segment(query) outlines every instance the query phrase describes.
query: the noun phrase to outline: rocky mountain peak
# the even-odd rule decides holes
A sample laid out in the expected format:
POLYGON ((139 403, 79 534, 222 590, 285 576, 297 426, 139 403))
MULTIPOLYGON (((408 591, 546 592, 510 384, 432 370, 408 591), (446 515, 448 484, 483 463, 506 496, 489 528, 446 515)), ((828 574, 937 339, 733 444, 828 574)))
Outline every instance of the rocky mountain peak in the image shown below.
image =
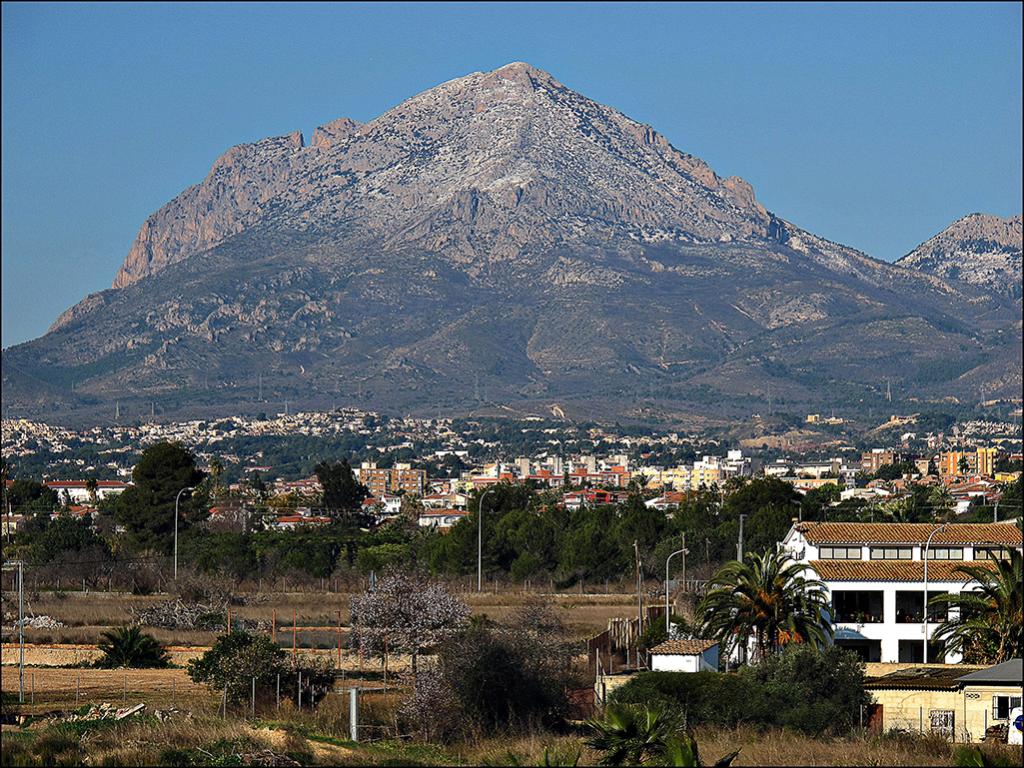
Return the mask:
POLYGON ((900 259, 897 264, 948 280, 962 282, 989 289, 999 294, 1020 298, 1022 275, 1022 215, 1005 218, 983 213, 973 213, 959 219, 900 259))
POLYGON ((453 412, 528 413, 554 404, 587 420, 603 413, 643 419, 728 412, 745 418, 762 410, 767 389, 795 412, 827 405, 862 409, 880 401, 882 379, 917 402, 955 397, 966 403, 1020 395, 1020 306, 988 285, 1020 285, 1020 218, 965 217, 894 266, 802 230, 764 210, 750 185, 738 177, 720 178, 704 161, 677 149, 656 130, 575 92, 535 67, 520 62, 448 81, 404 101, 365 125, 342 117, 315 130, 307 147, 298 131, 233 147, 214 162, 207 175, 145 220, 112 289, 94 294, 63 314, 45 337, 3 351, 4 400, 29 413, 113 412, 116 403, 213 412, 268 408, 266 397, 328 408, 347 401, 391 412, 443 407, 453 412))
POLYGON ((298 132, 232 148, 218 159, 203 182, 188 189, 146 220, 113 285, 118 289, 207 250, 256 225, 285 231, 328 231, 343 222, 392 246, 403 244, 437 252, 441 258, 461 263, 517 257, 527 246, 550 245, 582 231, 595 243, 615 240, 695 242, 773 237, 773 220, 741 178, 720 179, 704 161, 676 149, 654 129, 572 91, 545 72, 521 61, 487 72, 478 72, 438 85, 407 100, 365 125, 342 117, 316 129, 306 149, 298 132))

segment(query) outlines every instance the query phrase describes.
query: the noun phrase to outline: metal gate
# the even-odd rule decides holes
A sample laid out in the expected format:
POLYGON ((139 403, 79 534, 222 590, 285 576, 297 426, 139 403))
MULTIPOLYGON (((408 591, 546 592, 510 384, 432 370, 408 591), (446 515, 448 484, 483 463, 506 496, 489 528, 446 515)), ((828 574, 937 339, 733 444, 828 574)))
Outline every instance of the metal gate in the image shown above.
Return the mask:
POLYGON ((941 734, 947 738, 952 739, 954 732, 954 711, 950 710, 930 710, 930 716, 931 732, 935 734, 941 734))

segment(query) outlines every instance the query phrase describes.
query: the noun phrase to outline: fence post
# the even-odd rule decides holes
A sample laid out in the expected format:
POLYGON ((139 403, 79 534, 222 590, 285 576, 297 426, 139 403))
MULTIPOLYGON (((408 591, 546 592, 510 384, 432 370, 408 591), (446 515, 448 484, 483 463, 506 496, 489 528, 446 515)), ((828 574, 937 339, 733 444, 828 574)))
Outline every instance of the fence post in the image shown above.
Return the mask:
POLYGON ((301 685, 302 681, 301 671, 299 671, 297 681, 297 693, 298 709, 302 709, 302 689, 301 685))
POLYGON ((30 703, 34 705, 34 670, 31 674, 30 685, 30 703))
POLYGON ((276 709, 279 713, 280 707, 280 673, 278 673, 276 677, 276 709))
POLYGON ((227 694, 227 688, 229 687, 225 684, 222 701, 222 719, 226 719, 227 694))
POLYGON ((251 705, 251 713, 253 718, 255 718, 255 700, 256 682, 256 678, 252 676, 252 682, 251 705))
POLYGON ((923 729, 923 707, 919 707, 919 731, 922 736, 924 732, 923 729))
POLYGON ((358 741, 358 688, 354 687, 349 689, 349 708, 350 730, 350 739, 354 742, 358 741))

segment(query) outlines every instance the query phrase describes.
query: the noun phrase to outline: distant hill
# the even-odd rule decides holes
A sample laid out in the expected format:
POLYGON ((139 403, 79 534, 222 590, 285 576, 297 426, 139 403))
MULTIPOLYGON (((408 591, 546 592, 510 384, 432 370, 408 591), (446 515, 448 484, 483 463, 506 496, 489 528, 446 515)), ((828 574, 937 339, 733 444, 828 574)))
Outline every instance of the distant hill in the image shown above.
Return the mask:
POLYGON ((571 418, 662 418, 727 416, 776 407, 837 406, 877 402, 889 381, 897 397, 980 399, 1020 396, 1020 306, 982 284, 883 262, 805 231, 765 209, 745 180, 718 177, 703 161, 677 149, 656 131, 565 87, 549 74, 519 62, 491 72, 471 74, 423 92, 364 125, 342 118, 318 129, 307 144, 299 132, 232 148, 215 162, 208 176, 146 219, 110 290, 91 295, 62 315, 44 337, 3 351, 3 402, 9 413, 62 419, 115 411, 207 414, 347 403, 394 412, 564 413, 571 418))
POLYGON ((1022 293, 1022 216, 1018 215, 1007 219, 981 213, 973 213, 958 220, 899 260, 897 264, 952 281, 959 281, 984 288, 1020 300, 1022 293))

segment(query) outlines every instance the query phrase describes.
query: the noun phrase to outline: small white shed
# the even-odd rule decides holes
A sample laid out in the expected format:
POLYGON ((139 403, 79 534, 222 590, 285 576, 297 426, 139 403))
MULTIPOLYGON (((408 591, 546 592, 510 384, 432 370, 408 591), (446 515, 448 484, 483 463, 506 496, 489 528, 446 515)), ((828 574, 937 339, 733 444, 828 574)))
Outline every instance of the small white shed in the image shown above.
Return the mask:
POLYGON ((651 671, 695 672, 702 671, 718 671, 719 659, 718 643, 714 640, 700 639, 677 639, 665 641, 650 650, 651 671))

